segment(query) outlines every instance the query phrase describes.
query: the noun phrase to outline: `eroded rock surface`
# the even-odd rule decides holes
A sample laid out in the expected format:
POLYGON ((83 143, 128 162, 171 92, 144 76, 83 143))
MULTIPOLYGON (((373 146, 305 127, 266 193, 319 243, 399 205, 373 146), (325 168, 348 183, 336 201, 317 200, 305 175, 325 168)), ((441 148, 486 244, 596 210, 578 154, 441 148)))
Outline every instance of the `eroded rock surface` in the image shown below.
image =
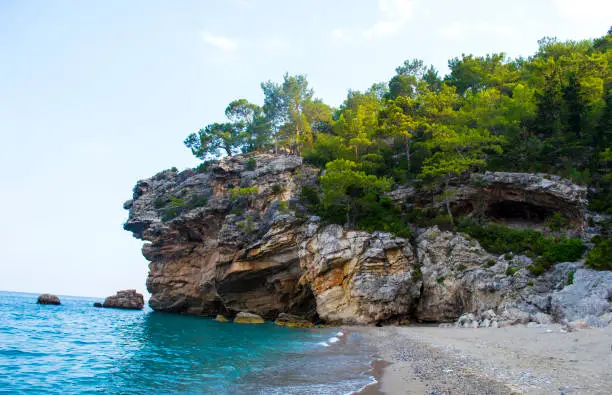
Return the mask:
POLYGON ((41 294, 37 299, 37 304, 54 305, 60 305, 61 303, 60 299, 56 295, 50 294, 41 294))
MULTIPOLYGON (((463 235, 432 228, 418 229, 412 239, 398 238, 388 233, 348 230, 338 225, 327 225, 309 214, 301 200, 303 188, 317 188, 318 169, 304 164, 298 156, 263 154, 254 157, 255 169, 247 170, 248 157, 236 156, 221 160, 205 172, 167 170, 136 184, 133 198, 124 205, 130 212, 125 228, 144 241, 143 254, 150 261, 147 287, 151 293, 150 306, 155 310, 212 316, 219 314, 231 317, 247 311, 273 321, 282 313, 300 316, 314 322, 365 324, 392 322, 452 322, 466 312, 476 314, 467 324, 478 327, 494 327, 513 321, 539 322, 569 320, 610 313, 611 280, 576 263, 560 264, 540 277, 534 277, 526 268, 532 260, 524 256, 498 256, 487 253, 477 241, 463 235), (574 271, 574 284, 567 285, 569 271, 574 271), (600 290, 593 291, 595 281, 602 281, 600 290), (584 306, 579 305, 585 297, 589 302, 584 306)), ((473 207, 479 196, 491 195, 482 202, 485 212, 499 202, 527 203, 543 210, 562 208, 575 221, 581 221, 585 200, 584 190, 566 181, 516 173, 486 173, 480 187, 471 182, 454 202, 468 202, 473 207)), ((415 194, 411 188, 401 188, 390 197, 400 205, 415 194)))
POLYGON ((142 294, 135 292, 137 291, 132 289, 130 290, 126 290, 118 291, 115 295, 107 297, 101 307, 110 308, 115 308, 126 309, 139 310, 144 307, 144 299, 142 294))

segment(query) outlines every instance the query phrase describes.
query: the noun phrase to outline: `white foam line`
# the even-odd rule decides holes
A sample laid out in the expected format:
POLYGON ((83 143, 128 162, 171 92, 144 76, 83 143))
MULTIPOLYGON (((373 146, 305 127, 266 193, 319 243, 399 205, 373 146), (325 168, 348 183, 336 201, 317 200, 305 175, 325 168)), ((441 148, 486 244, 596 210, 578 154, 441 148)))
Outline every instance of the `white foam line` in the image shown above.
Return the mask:
POLYGON ((330 345, 325 342, 319 342, 318 344, 325 347, 329 347, 330 345))
POLYGON ((340 339, 337 337, 330 337, 332 338, 328 339, 328 342, 332 344, 338 342, 340 339))
POLYGON ((344 332, 340 331, 341 332, 336 333, 336 336, 340 336, 340 337, 344 336, 344 332))

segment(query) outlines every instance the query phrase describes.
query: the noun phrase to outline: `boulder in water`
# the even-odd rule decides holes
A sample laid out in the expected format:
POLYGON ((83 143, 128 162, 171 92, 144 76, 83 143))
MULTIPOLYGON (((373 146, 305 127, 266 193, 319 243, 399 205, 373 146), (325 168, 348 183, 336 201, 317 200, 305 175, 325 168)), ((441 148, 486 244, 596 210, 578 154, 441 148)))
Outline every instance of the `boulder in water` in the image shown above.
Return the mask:
POLYGON ((37 302, 37 304, 55 305, 59 305, 61 304, 60 300, 56 295, 48 294, 42 294, 38 297, 37 302))
POLYGON ((103 303, 102 307, 108 308, 112 308, 131 309, 138 310, 143 309, 144 305, 144 299, 142 294, 138 293, 133 289, 129 290, 125 290, 119 291, 115 295, 107 297, 103 303))
POLYGON ((103 307, 102 303, 98 302, 95 302, 93 305, 94 307, 101 308, 103 307))
POLYGON ((313 323, 300 316, 284 313, 280 313, 276 319, 275 324, 280 326, 295 327, 313 327, 314 325, 313 323))
POLYGON ((223 315, 220 314, 216 316, 215 320, 219 322, 222 322, 225 323, 230 321, 223 315))
POLYGON ((262 324, 264 323, 264 319, 260 316, 259 315, 246 312, 239 312, 236 316, 233 322, 235 323, 246 324, 262 324))

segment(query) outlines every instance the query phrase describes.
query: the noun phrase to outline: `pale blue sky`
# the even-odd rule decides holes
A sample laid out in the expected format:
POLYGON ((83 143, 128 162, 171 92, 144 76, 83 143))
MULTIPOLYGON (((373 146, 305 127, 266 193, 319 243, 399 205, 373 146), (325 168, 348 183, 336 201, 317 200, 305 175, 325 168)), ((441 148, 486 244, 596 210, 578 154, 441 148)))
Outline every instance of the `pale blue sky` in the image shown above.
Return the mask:
POLYGON ((365 89, 376 81, 387 81, 404 59, 418 57, 446 72, 447 59, 466 53, 480 54, 503 51, 512 56, 533 54, 538 39, 546 35, 572 40, 604 35, 612 21, 612 1, 567 0, 495 2, 489 1, 360 0, 292 1, 56 1, 0 0, 0 208, 0 290, 24 291, 93 296, 103 296, 128 287, 144 291, 148 264, 140 253, 141 243, 121 229, 128 213, 121 208, 136 181, 173 166, 183 169, 198 163, 181 143, 187 134, 208 123, 221 120, 226 103, 241 96, 261 104, 260 81, 281 79, 284 72, 306 74, 318 97, 335 106, 341 103, 348 89, 365 89))

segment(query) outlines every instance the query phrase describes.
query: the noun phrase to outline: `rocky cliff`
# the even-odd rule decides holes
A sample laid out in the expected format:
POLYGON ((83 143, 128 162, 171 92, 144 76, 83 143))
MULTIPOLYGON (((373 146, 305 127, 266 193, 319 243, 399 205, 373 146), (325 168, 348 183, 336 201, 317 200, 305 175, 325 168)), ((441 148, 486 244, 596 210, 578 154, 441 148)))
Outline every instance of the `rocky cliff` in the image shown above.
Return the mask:
MULTIPOLYGON (((338 225, 327 225, 308 213, 301 201, 302 187, 317 187, 319 170, 305 164, 296 156, 261 154, 250 158, 239 156, 224 159, 205 170, 165 171, 136 184, 132 199, 124 204, 130 216, 124 227, 145 242, 142 253, 150 261, 147 287, 151 294, 150 305, 155 310, 212 316, 247 311, 272 319, 284 312, 330 323, 369 324, 379 322, 424 321, 438 322, 455 320, 464 312, 479 313, 492 310, 509 320, 545 321, 597 317, 612 310, 612 274, 591 271, 576 263, 560 264, 542 276, 534 277, 525 267, 532 261, 524 256, 498 256, 487 253, 476 241, 467 236, 432 228, 418 229, 412 239, 395 237, 389 233, 348 230, 338 225), (566 282, 570 272, 574 273, 571 286, 566 282)), ((564 180, 514 173, 489 173, 455 191, 455 207, 492 216, 537 220, 546 212, 560 210, 578 226, 584 221, 586 190, 564 180)), ((410 188, 400 188, 389 195, 401 206, 422 198, 410 188)))

